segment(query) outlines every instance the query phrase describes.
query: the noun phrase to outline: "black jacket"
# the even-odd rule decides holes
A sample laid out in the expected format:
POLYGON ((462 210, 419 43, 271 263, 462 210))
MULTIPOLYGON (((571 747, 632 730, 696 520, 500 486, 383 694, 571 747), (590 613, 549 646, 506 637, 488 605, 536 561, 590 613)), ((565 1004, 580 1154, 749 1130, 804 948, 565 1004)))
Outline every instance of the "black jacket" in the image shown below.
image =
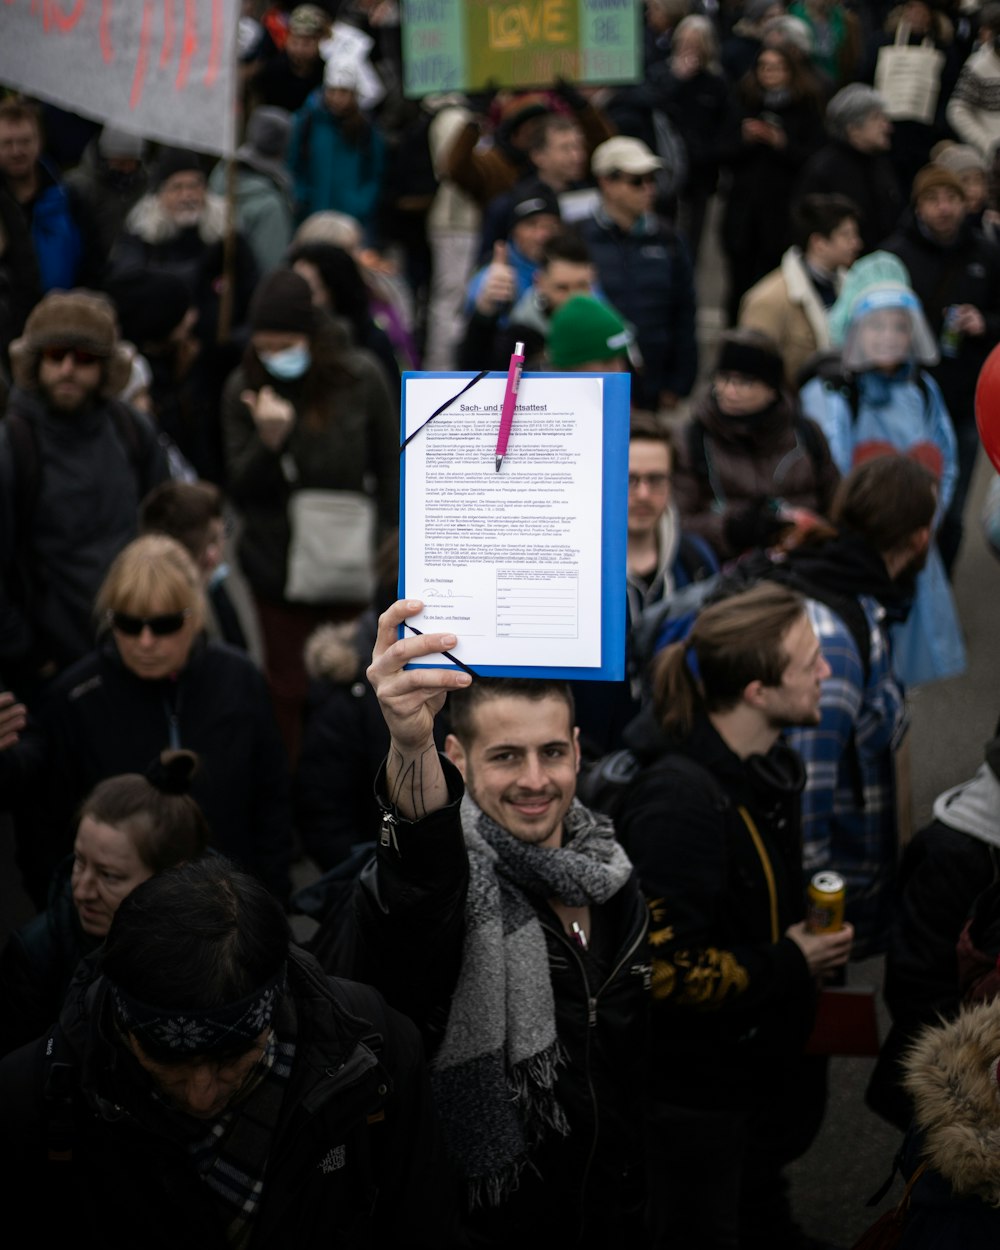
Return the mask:
MULTIPOLYGON (((648 964, 646 910, 634 876, 609 902, 591 909, 591 951, 586 957, 567 938, 546 900, 537 899, 538 916, 545 934, 555 1002, 557 1034, 567 1056, 557 1079, 556 1096, 572 1127, 566 1139, 551 1133, 536 1151, 507 1210, 487 1209, 480 1231, 489 1244, 509 1244, 510 1236, 534 1237, 557 1221, 563 1244, 575 1245, 590 1221, 627 1208, 641 1158, 641 1105, 647 1089, 645 1060, 648 964)), ((364 874, 356 902, 357 937, 356 974, 370 979, 394 1006, 410 1014, 433 1044, 441 1035, 461 961, 468 866, 459 808, 464 786, 456 769, 444 759, 451 804, 418 822, 407 822, 391 811, 378 847, 377 872, 364 874)))
POLYGON ((61 668, 85 655, 94 644, 93 602, 113 558, 138 534, 138 504, 145 494, 169 476, 165 456, 146 417, 132 410, 118 422, 106 400, 66 417, 48 408, 38 392, 13 388, 7 411, 16 413, 29 438, 20 440, 0 424, 0 666, 24 664, 33 672, 49 661, 61 668), (127 446, 121 432, 128 419, 135 446, 127 446))
POLYGON ((784 931, 803 917, 799 804, 805 774, 798 756, 780 741, 764 756, 740 761, 705 717, 699 716, 688 739, 673 747, 648 712, 626 730, 626 743, 644 764, 617 822, 620 839, 632 858, 651 910, 650 939, 653 955, 652 1053, 658 1058, 653 1071, 653 1095, 671 1103, 702 1108, 732 1105, 753 1087, 755 1064, 800 1054, 811 1027, 815 992, 804 955, 784 931), (671 750, 697 763, 678 768, 670 762, 671 750), (742 811, 746 813, 760 837, 758 844, 742 811))
POLYGON ((795 192, 796 198, 812 193, 836 193, 850 198, 861 210, 859 225, 865 253, 872 252, 895 227, 903 207, 896 177, 889 157, 883 153, 865 154, 845 142, 834 141, 816 153, 805 166, 795 192))
POLYGON ((53 686, 40 713, 39 723, 9 755, 29 759, 30 771, 20 776, 20 797, 27 799, 25 816, 36 825, 38 839, 30 854, 52 869, 71 847, 76 807, 99 780, 126 772, 142 772, 162 750, 172 746, 195 750, 202 763, 191 790, 207 817, 214 847, 257 874, 279 898, 287 896, 291 841, 287 767, 264 679, 246 655, 222 644, 197 640, 187 664, 176 680, 150 681, 139 678, 124 666, 110 636, 92 653, 66 671, 53 686), (39 776, 39 757, 45 762, 39 776))
MULTIPOLYGON (((267 1166, 260 1209, 254 1220, 248 1247, 365 1247, 383 1245, 447 1246, 450 1242, 447 1200, 420 1046, 415 1030, 367 987, 327 979, 311 958, 292 946, 289 959, 289 989, 295 1000, 298 1030, 295 1059, 267 1166)), ((59 1105, 42 1093, 53 1066, 45 1061, 48 1034, 0 1062, 0 1162, 8 1189, 8 1214, 14 1226, 34 1228, 34 1239, 52 1245, 76 1239, 105 1250, 186 1246, 190 1250, 224 1250, 228 1243, 214 1206, 181 1145, 143 1124, 142 1085, 123 1079, 128 1058, 114 1039, 107 984, 84 969, 72 985, 53 1046, 69 1101, 59 1105), (55 1139, 72 1153, 72 1163, 50 1163, 45 1155, 55 1139)))
POLYGON ((965 221, 952 245, 944 245, 935 241, 922 230, 911 210, 897 229, 882 245, 883 249, 896 254, 906 266, 912 287, 920 299, 926 317, 935 336, 940 337, 946 308, 951 305, 972 304, 983 314, 986 323, 985 334, 975 337, 962 335, 956 358, 945 357, 929 370, 941 388, 948 411, 956 425, 973 421, 976 381, 987 356, 1000 340, 1000 248, 985 239, 970 221, 965 221))
POLYGON ((600 209, 579 228, 598 272, 598 282, 608 302, 633 325, 643 361, 643 370, 632 378, 632 405, 647 409, 658 409, 658 394, 665 390, 679 396, 689 395, 697 374, 697 344, 695 332, 695 299, 692 263, 685 244, 671 231, 649 218, 627 234, 600 209))

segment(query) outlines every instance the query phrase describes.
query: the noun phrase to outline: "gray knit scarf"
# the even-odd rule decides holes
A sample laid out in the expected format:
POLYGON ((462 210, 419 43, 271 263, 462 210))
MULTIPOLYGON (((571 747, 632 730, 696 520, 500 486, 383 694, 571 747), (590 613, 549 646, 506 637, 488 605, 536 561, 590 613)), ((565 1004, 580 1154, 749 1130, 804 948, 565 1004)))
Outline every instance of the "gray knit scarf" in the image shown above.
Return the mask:
POLYGON ((570 907, 603 904, 621 889, 631 874, 631 862, 614 838, 611 822, 574 801, 564 821, 564 845, 560 848, 541 848, 521 841, 494 823, 467 794, 462 805, 463 830, 470 863, 462 963, 442 1043, 435 1057, 432 1081, 450 1155, 468 1182, 470 1203, 496 1205, 513 1189, 530 1152, 548 1129, 565 1135, 570 1129, 555 1094, 557 1070, 562 1061, 545 937, 535 907, 554 897, 570 907))

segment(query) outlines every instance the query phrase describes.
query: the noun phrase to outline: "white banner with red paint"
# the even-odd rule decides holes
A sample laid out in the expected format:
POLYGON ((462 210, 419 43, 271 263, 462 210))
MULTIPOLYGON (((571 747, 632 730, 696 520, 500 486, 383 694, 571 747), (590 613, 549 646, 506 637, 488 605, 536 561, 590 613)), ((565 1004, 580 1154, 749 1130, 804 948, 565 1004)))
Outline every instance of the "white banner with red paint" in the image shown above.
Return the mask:
POLYGON ((0 0, 0 83, 65 108, 155 140, 217 154, 229 154, 233 148, 236 63, 235 44, 240 6, 239 0, 0 0))

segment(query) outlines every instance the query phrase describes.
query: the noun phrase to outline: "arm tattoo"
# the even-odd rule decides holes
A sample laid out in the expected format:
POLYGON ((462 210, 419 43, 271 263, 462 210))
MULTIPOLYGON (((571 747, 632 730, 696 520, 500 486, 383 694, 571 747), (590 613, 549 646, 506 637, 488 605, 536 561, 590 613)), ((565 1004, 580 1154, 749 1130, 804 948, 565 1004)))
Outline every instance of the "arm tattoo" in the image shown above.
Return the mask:
POLYGON ((437 747, 433 743, 416 756, 406 758, 394 745, 390 748, 387 771, 387 781, 391 803, 411 819, 421 820, 428 811, 425 787, 428 756, 437 759, 437 747))

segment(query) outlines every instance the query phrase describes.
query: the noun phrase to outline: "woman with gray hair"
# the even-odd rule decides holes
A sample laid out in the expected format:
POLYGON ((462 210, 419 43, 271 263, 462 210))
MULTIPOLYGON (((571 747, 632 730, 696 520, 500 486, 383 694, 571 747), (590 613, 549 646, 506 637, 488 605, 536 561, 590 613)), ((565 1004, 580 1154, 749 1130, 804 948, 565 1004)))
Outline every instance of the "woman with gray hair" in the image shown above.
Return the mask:
POLYGON ((797 190, 797 196, 814 193, 838 193, 846 196, 861 208, 860 227, 864 253, 872 252, 894 228, 904 205, 889 154, 893 129, 884 97, 868 85, 853 83, 837 92, 827 106, 825 117, 830 142, 810 158, 803 171, 797 190))

